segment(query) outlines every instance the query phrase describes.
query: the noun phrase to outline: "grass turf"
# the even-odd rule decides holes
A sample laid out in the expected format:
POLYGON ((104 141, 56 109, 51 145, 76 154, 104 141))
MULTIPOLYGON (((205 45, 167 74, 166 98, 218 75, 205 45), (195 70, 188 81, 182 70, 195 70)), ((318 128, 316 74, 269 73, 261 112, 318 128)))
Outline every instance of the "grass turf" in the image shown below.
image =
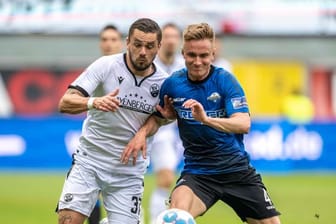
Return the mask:
MULTIPOLYGON (((335 203, 336 195, 336 174, 313 174, 306 173, 302 174, 278 175, 263 175, 263 179, 274 202, 279 211, 282 213, 281 218, 282 223, 291 224, 307 223, 312 224, 331 224, 335 222, 336 218, 336 207, 335 203)), ((62 186, 64 178, 66 172, 62 173, 20 173, 0 172, 0 179, 1 188, 0 195, 0 223, 31 224, 36 224, 57 223, 57 216, 54 211, 62 186)), ((232 224, 241 223, 240 219, 236 216, 232 209, 222 203, 218 203, 202 217, 196 219, 198 224, 216 224, 223 223, 232 224)), ((147 175, 145 181, 145 190, 143 202, 143 206, 145 210, 145 219, 148 220, 147 209, 148 201, 151 191, 154 187, 154 179, 152 175, 147 175)))

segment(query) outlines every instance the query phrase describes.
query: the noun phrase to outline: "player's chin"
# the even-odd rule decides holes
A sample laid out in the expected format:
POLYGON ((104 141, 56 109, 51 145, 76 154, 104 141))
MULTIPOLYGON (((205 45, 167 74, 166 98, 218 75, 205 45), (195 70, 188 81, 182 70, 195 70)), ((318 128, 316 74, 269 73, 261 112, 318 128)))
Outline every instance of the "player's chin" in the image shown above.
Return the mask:
POLYGON ((150 64, 146 63, 142 62, 144 63, 137 63, 136 65, 136 69, 139 71, 143 71, 147 69, 148 67, 149 69, 150 64))

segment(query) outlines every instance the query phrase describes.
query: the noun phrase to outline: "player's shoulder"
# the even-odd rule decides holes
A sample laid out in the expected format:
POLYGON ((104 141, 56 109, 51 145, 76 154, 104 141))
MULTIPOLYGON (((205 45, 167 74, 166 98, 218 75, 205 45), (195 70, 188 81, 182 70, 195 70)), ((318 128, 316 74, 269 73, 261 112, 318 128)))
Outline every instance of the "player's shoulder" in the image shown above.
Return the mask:
POLYGON ((165 84, 168 86, 172 86, 177 87, 181 86, 181 84, 185 82, 186 79, 187 81, 187 72, 186 68, 184 68, 179 70, 178 70, 174 72, 165 80, 165 84))
POLYGON ((124 63, 123 55, 121 52, 120 54, 116 54, 103 56, 99 57, 94 63, 101 66, 109 66, 120 63, 124 63))
POLYGON ((103 61, 104 61, 109 64, 114 63, 125 63, 126 57, 125 59, 125 54, 123 53, 120 53, 116 54, 103 56, 101 57, 103 61))
POLYGON ((172 73, 173 74, 169 77, 173 79, 180 78, 186 78, 187 76, 186 77, 187 73, 187 69, 186 68, 182 68, 178 70, 172 73))

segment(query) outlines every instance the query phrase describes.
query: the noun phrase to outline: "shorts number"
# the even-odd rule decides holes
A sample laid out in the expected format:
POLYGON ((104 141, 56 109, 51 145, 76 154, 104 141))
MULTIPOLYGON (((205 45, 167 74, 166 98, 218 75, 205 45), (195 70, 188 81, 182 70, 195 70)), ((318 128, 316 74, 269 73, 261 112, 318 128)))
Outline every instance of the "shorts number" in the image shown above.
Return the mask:
POLYGON ((264 189, 263 188, 264 194, 264 198, 266 203, 267 201, 271 206, 272 204, 272 202, 266 190, 264 189))
POLYGON ((141 204, 141 197, 138 197, 134 196, 133 195, 132 200, 134 203, 133 205, 135 206, 131 208, 131 212, 135 214, 140 214, 141 204))

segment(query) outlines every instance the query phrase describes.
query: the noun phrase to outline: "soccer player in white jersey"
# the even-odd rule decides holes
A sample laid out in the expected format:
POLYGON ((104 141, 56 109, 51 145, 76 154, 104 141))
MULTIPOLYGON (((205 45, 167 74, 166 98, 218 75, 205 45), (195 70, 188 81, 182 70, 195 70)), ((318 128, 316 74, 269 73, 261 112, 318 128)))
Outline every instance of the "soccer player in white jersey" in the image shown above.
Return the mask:
MULTIPOLYGON (((156 179, 156 187, 151 194, 149 206, 150 216, 151 222, 153 223, 159 214, 166 209, 166 205, 165 201, 169 198, 169 193, 174 182, 176 169, 180 158, 177 147, 181 145, 177 130, 176 121, 160 128, 153 138, 153 142, 151 148, 151 163, 156 179)), ((182 33, 177 25, 173 23, 168 23, 162 26, 162 39, 160 48, 157 56, 155 59, 155 63, 166 71, 169 75, 178 70, 184 67, 184 61, 180 51, 180 46, 182 37, 182 33)))
MULTIPOLYGON (((117 54, 122 52, 123 48, 122 34, 119 31, 117 27, 111 24, 107 24, 109 25, 104 26, 100 32, 99 37, 100 38, 99 45, 100 50, 102 55, 106 56, 109 55, 117 54)), ((101 202, 102 201, 98 200, 93 210, 88 218, 88 223, 91 224, 99 224, 101 217, 101 202)))
POLYGON ((59 224, 83 224, 85 220, 90 214, 101 192, 108 219, 110 224, 139 224, 141 202, 144 186, 143 181, 148 164, 146 152, 133 159, 133 163, 121 163, 120 158, 123 150, 138 130, 152 113, 159 100, 159 92, 162 83, 168 74, 154 64, 153 61, 159 49, 162 36, 161 29, 155 21, 147 18, 137 19, 130 27, 126 43, 127 53, 101 57, 94 62, 71 84, 59 103, 59 110, 63 113, 76 114, 88 111, 83 123, 82 134, 73 157, 73 165, 66 178, 57 208, 59 224))

